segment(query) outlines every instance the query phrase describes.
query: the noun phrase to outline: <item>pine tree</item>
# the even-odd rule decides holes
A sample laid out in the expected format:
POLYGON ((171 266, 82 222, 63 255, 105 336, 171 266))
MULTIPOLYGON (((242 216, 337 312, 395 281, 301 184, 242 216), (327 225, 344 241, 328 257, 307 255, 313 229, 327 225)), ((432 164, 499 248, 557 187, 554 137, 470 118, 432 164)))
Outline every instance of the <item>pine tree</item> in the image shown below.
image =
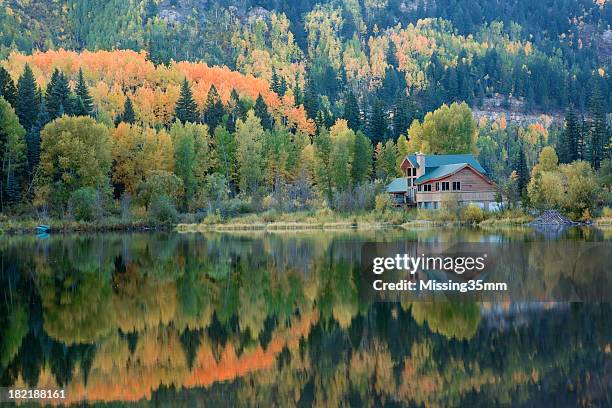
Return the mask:
POLYGON ((192 123, 196 123, 198 120, 198 116, 197 105, 194 99, 189 83, 186 78, 185 78, 181 86, 180 95, 175 108, 175 115, 176 119, 183 123, 191 122, 192 123))
POLYGON ((31 69, 28 64, 26 64, 23 73, 18 80, 17 95, 17 100, 15 105, 15 109, 21 124, 28 133, 29 133, 36 122, 40 105, 37 100, 37 90, 34 76, 31 69))
POLYGON ((260 119, 262 127, 266 130, 271 130, 273 126, 273 119, 268 110, 268 108, 260 93, 256 100, 254 111, 255 115, 260 119))
POLYGON ((345 99, 344 113, 343 117, 347 120, 349 128, 355 131, 361 130, 361 117, 358 102, 354 94, 349 90, 345 99))
POLYGON ((35 170, 39 163, 40 159, 40 132, 49 121, 49 118, 44 101, 38 102, 39 108, 38 116, 36 122, 26 136, 26 146, 27 150, 26 152, 30 177, 33 177, 35 170))
POLYGON ((312 80, 309 80, 306 84, 303 100, 304 107, 307 113, 310 118, 315 118, 320 108, 318 95, 314 87, 314 84, 312 80))
POLYGON ((218 125, 222 123, 224 112, 225 114, 225 109, 222 102, 217 90, 215 86, 211 84, 207 97, 203 112, 203 122, 207 124, 210 132, 212 134, 218 125))
POLYGON ((240 99, 238 92, 234 89, 232 89, 228 106, 227 130, 232 133, 235 132, 235 128, 237 120, 244 120, 246 116, 246 109, 243 103, 240 99))
POLYGON ((529 171, 527 167, 526 159, 522 142, 519 145, 519 154, 516 166, 517 175, 518 175, 517 184, 518 190, 522 195, 526 190, 527 185, 529 181, 529 171))
POLYGON ((286 94, 288 87, 287 81, 286 80, 284 76, 280 78, 280 82, 278 91, 278 95, 281 97, 282 97, 286 94))
POLYGON ((606 152, 606 148, 610 141, 611 136, 608 130, 605 113, 601 96, 598 88, 595 88, 592 97, 589 112, 590 117, 589 120, 589 147, 590 161, 593 168, 599 169, 602 161, 605 160, 606 152))
POLYGON ((270 87, 272 91, 278 94, 279 94, 280 88, 280 81, 276 71, 275 67, 272 67, 272 73, 270 87))
POLYGON ((303 102, 303 96, 301 88, 299 84, 299 77, 300 76, 296 75, 294 89, 293 87, 294 102, 295 106, 299 106, 304 103, 303 102))
POLYGON ((124 103, 124 108, 123 113, 119 115, 118 122, 123 122, 131 124, 134 124, 136 120, 135 119, 135 113, 133 108, 133 104, 130 97, 128 95, 124 103))
POLYGON ((406 133, 412 122, 414 118, 414 110, 408 97, 402 92, 400 92, 397 97, 395 105, 393 121, 394 132, 395 136, 398 136, 406 133))
POLYGON ((50 81, 47 87, 46 96, 48 113, 51 120, 55 119, 65 114, 69 115, 71 113, 70 98, 70 88, 67 79, 63 73, 56 68, 53 73, 50 81))
POLYGON ((17 90, 13 81, 9 73, 4 67, 0 66, 0 97, 3 97, 11 106, 15 106, 17 94, 17 90))
POLYGON ((82 68, 80 68, 79 71, 77 83, 75 90, 77 101, 77 105, 75 108, 74 114, 77 116, 91 116, 94 108, 93 103, 92 97, 90 96, 88 88, 84 79, 82 68))
POLYGON ((368 119, 368 128, 367 126, 368 136, 374 145, 379 142, 383 142, 387 139, 388 135, 387 118, 384 109, 384 105, 381 100, 377 100, 374 104, 370 115, 368 119))
POLYGON ((579 124, 576 115, 572 106, 569 107, 565 120, 565 128, 561 136, 558 149, 559 153, 559 163, 570 163, 579 159, 579 152, 580 130, 579 124))

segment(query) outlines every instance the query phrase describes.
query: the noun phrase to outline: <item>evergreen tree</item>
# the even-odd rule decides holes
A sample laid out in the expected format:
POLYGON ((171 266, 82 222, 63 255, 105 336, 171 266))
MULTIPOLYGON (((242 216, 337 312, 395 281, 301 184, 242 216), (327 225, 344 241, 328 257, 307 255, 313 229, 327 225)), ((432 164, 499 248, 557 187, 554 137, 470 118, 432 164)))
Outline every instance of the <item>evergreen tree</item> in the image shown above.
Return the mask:
POLYGON ((280 78, 280 82, 278 91, 278 95, 281 97, 282 97, 286 94, 288 87, 287 81, 286 80, 284 76, 280 78))
POLYGON ((558 147, 559 155, 559 163, 570 163, 579 159, 580 127, 575 113, 573 107, 569 107, 565 120, 565 128, 561 136, 558 147))
POLYGON ((198 119, 197 105, 193 97, 191 89, 189 83, 186 78, 185 78, 181 86, 180 95, 175 108, 175 115, 176 119, 183 123, 191 122, 192 123, 196 123, 198 119))
POLYGON ((343 117, 347 120, 349 128, 355 131, 361 130, 361 120, 360 111, 359 107, 358 102, 354 94, 350 91, 348 91, 345 99, 344 108, 344 113, 343 117))
POLYGON ((256 100, 254 111, 255 115, 260 119, 262 127, 266 130, 271 130, 273 126, 273 119, 268 110, 268 108, 260 93, 256 100))
POLYGON ((595 88, 591 101, 589 112, 589 157, 592 167, 599 170, 601 163, 606 157, 606 147, 609 145, 611 136, 608 130, 602 99, 598 88, 595 88))
POLYGON ((223 117, 225 110, 223 104, 216 88, 214 85, 211 85, 207 97, 203 112, 203 122, 207 124, 210 132, 212 134, 218 125, 222 123, 223 117))
POLYGON ((394 111, 393 122, 394 134, 398 136, 406 133, 414 118, 414 109, 409 98, 403 93, 405 92, 400 92, 397 97, 394 111))
POLYGON ((11 106, 15 106, 17 95, 17 90, 13 81, 8 72, 4 67, 0 66, 0 97, 3 97, 11 106))
POLYGON ((355 142, 353 152, 353 157, 351 169, 353 185, 358 185, 363 183, 367 180, 372 168, 373 149, 369 139, 360 131, 356 131, 355 142))
POLYGON ((44 101, 39 101, 39 110, 36 122, 26 136, 27 158, 30 177, 33 177, 36 168, 40 160, 40 132, 49 121, 49 118, 44 101))
POLYGON ((383 142, 387 139, 388 135, 387 119, 385 111, 383 102, 380 100, 376 100, 374 104, 372 110, 368 119, 368 128, 367 126, 368 136, 374 145, 379 142, 383 142))
POLYGON ((523 145, 520 142, 519 147, 519 153, 517 162, 516 167, 516 171, 518 176, 517 181, 517 188, 522 195, 526 190, 527 185, 529 182, 530 177, 529 172, 526 161, 526 158, 523 145))
POLYGON ((77 83, 75 90, 77 100, 77 104, 75 107, 74 115, 78 116, 88 116, 92 115, 94 107, 92 97, 90 96, 88 88, 84 79, 82 68, 80 68, 79 71, 77 83))
POLYGON ((71 114, 70 97, 70 89, 68 81, 64 74, 56 68, 53 73, 50 81, 47 87, 46 95, 47 109, 49 116, 51 120, 55 119, 65 114, 71 114))
POLYGON ((247 112, 246 108, 243 103, 240 99, 238 92, 234 89, 232 89, 228 106, 227 130, 232 133, 235 132, 235 127, 237 120, 244 120, 247 112))
POLYGON ((318 95, 314 86, 314 81, 310 80, 306 82, 303 102, 306 112, 310 118, 315 118, 320 109, 319 100, 318 95))
POLYGON ((270 89, 274 92, 278 94, 280 94, 280 80, 277 74, 275 67, 272 67, 272 74, 271 78, 270 89))
POLYGON ((15 105, 15 109, 21 124, 27 132, 30 132, 36 122, 40 105, 38 101, 35 79, 30 66, 26 64, 23 72, 18 81, 17 94, 17 100, 15 105))
POLYGON ((0 97, 0 211, 2 211, 6 205, 18 202, 20 197, 19 190, 25 166, 25 131, 19 122, 18 118, 13 109, 7 101, 0 97))
POLYGON ((135 123, 135 113, 133 108, 133 104, 130 97, 128 95, 124 103, 124 107, 123 111, 115 120, 116 125, 122 122, 133 124, 135 123))
POLYGON ((299 84, 299 77, 300 76, 296 75, 294 89, 293 87, 294 102, 295 106, 299 106, 304 103, 303 102, 303 96, 301 88, 299 84))

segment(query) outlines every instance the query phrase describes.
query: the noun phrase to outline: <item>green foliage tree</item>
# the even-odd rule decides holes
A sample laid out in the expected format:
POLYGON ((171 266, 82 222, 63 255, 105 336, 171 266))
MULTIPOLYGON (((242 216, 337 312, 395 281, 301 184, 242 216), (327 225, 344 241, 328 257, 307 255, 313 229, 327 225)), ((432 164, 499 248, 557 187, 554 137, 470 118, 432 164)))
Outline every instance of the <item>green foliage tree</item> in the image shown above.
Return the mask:
POLYGON ((218 125, 222 123, 223 117, 225 113, 225 109, 221 99, 215 86, 212 84, 207 95, 207 99, 203 111, 203 122, 207 125, 210 132, 214 131, 218 125))
POLYGON ((353 131, 357 131, 361 129, 361 116, 359 107, 357 99, 354 94, 350 91, 348 91, 344 103, 344 113, 343 118, 347 120, 349 126, 353 131))
MULTIPOLYGON (((170 172, 163 170, 151 170, 146 176, 146 180, 140 183, 137 189, 137 202, 144 207, 148 212, 151 208, 151 204, 160 199, 160 207, 166 207, 165 202, 166 198, 170 200, 173 206, 179 205, 183 198, 184 192, 184 188, 182 179, 170 172)), ((167 208, 161 208, 165 212, 167 208)))
POLYGON ((361 131, 357 131, 353 150, 352 167, 352 180, 354 185, 362 184, 368 180, 372 170, 373 148, 369 139, 361 131))
POLYGON ((180 95, 175 108, 175 115, 176 119, 183 123, 196 123, 198 120, 198 112, 197 105, 194 99, 189 83, 185 77, 181 86, 180 95))
POLYGON ((384 104, 382 100, 377 100, 374 104, 371 112, 368 118, 368 124, 367 128, 368 136, 374 145, 380 142, 384 143, 388 137, 388 129, 387 116, 385 112, 385 108, 384 104))
POLYGON ((266 130, 271 130, 273 126, 273 119, 269 112, 268 108, 260 93, 256 100, 254 108, 254 112, 256 116, 260 119, 262 127, 266 130))
POLYGON ((375 153, 376 157, 375 164, 375 174, 378 179, 385 181, 397 176, 399 169, 397 166, 397 155, 396 146, 393 140, 387 140, 384 144, 380 143, 377 145, 375 153))
POLYGON ((226 182, 229 182, 235 178, 236 172, 236 141, 234 135, 227 130, 223 126, 219 126, 214 130, 213 141, 215 159, 214 171, 223 175, 226 182))
POLYGON ((35 79, 30 66, 26 64, 23 72, 18 81, 17 90, 17 96, 15 105, 15 109, 20 121, 26 132, 30 132, 37 121, 40 105, 38 101, 36 84, 35 79))
POLYGON ((96 190, 103 201, 110 196, 111 143, 109 130, 105 125, 98 123, 90 117, 64 117, 47 124, 41 133, 41 151, 39 173, 35 182, 35 204, 40 206, 48 205, 57 212, 62 212, 65 208, 71 193, 83 187, 90 187, 96 190))
POLYGON ((469 153, 476 153, 476 124, 473 118, 472 112, 466 103, 454 103, 449 106, 444 105, 433 112, 428 113, 423 120, 422 124, 414 120, 409 130, 409 134, 411 141, 411 146, 415 151, 420 149, 423 153, 436 154, 469 153))
POLYGON ((562 163, 570 163, 580 158, 580 152, 579 145, 581 138, 580 131, 581 131, 576 114, 572 105, 569 107, 565 119, 565 127, 561 135, 557 149, 559 153, 559 161, 562 163))
POLYGON ((133 104, 130 97, 128 95, 124 103, 123 113, 119 114, 115 120, 115 126, 122 122, 130 124, 135 124, 136 120, 133 104))
POLYGON ((264 154, 263 150, 264 130, 259 119, 251 109, 247 114, 245 121, 240 120, 237 122, 235 138, 236 140, 236 158, 238 178, 238 182, 241 192, 247 194, 255 194, 263 184, 264 178, 264 154))
POLYGON ((72 111, 70 96, 71 91, 69 85, 68 80, 64 74, 56 68, 52 75, 46 91, 46 101, 48 114, 51 120, 55 119, 65 114, 69 115, 72 111))
POLYGON ((608 128, 606 117, 600 92, 598 88, 596 88, 591 99, 588 124, 589 128, 589 144, 588 149, 590 162, 593 168, 598 169, 600 166, 602 161, 606 159, 607 154, 609 151, 609 146, 612 140, 612 135, 608 128))
POLYGON ((0 204, 0 208, 4 209, 7 205, 17 203, 20 198, 20 186, 26 167, 26 158, 25 131, 20 124, 17 116, 14 110, 11 106, 4 98, 0 97, 0 149, 1 155, 0 204))
POLYGON ((321 194, 327 199, 328 203, 331 203, 333 191, 332 189, 333 183, 333 177, 331 157, 332 145, 330 134, 326 128, 322 127, 314 138, 315 154, 315 165, 314 170, 317 187, 321 194))
POLYGON ((93 114, 94 108, 93 100, 89 92, 89 90, 85 81, 83 71, 81 67, 79 70, 77 82, 75 89, 76 99, 76 105, 73 114, 79 116, 89 116, 93 114))
POLYGON ((8 71, 2 66, 0 66, 0 97, 3 97, 11 106, 15 107, 17 96, 17 89, 8 71))

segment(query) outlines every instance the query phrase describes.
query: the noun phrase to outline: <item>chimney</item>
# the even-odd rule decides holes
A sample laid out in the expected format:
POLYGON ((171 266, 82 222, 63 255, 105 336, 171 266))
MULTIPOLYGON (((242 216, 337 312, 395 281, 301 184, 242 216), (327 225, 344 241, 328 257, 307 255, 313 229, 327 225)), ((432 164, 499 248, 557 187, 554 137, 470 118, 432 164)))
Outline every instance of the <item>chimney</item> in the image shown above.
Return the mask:
POLYGON ((425 156, 424 154, 420 152, 416 152, 415 154, 417 163, 417 168, 416 172, 417 178, 423 176, 425 173, 425 156))

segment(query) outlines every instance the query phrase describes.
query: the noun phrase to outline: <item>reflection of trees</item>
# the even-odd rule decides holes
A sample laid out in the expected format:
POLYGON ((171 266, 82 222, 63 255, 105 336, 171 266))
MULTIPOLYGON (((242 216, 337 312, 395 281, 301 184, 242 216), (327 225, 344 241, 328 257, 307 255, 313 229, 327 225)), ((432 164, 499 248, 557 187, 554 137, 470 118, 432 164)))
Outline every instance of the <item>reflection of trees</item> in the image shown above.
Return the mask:
MULTIPOLYGON (((17 266, 36 265, 36 279, 15 284, 14 304, 31 306, 6 310, 6 321, 24 322, 19 329, 12 329, 16 345, 7 358, 7 368, 0 367, 1 384, 26 384, 40 388, 65 385, 71 399, 136 401, 144 398, 169 397, 170 389, 203 387, 190 406, 201 404, 202 393, 221 392, 225 404, 237 406, 274 406, 286 401, 291 405, 340 405, 372 406, 389 405, 460 406, 485 401, 501 403, 530 402, 535 388, 546 378, 548 391, 567 395, 567 383, 580 385, 579 397, 589 398, 588 377, 601 374, 604 345, 610 344, 609 306, 578 306, 569 312, 541 311, 525 317, 528 324, 505 332, 486 324, 476 303, 369 304, 358 299, 358 260, 363 240, 371 239, 365 232, 352 237, 342 234, 339 243, 332 234, 302 236, 248 235, 233 239, 223 235, 158 237, 152 236, 80 238, 72 249, 69 236, 38 249, 36 242, 22 242, 19 249, 31 252, 33 260, 17 266), (303 249, 312 252, 307 261, 293 262, 292 256, 303 249), (37 314, 44 316, 44 327, 37 323, 37 314), (227 269, 224 274, 210 274, 210 270, 227 269), (161 251, 164 241, 172 250, 161 251)), ((8 341, 13 337, 1 332, 0 341, 8 341)), ((19 280, 20 272, 11 272, 11 279, 19 280)), ((3 270, 3 284, 10 271, 3 270)))

